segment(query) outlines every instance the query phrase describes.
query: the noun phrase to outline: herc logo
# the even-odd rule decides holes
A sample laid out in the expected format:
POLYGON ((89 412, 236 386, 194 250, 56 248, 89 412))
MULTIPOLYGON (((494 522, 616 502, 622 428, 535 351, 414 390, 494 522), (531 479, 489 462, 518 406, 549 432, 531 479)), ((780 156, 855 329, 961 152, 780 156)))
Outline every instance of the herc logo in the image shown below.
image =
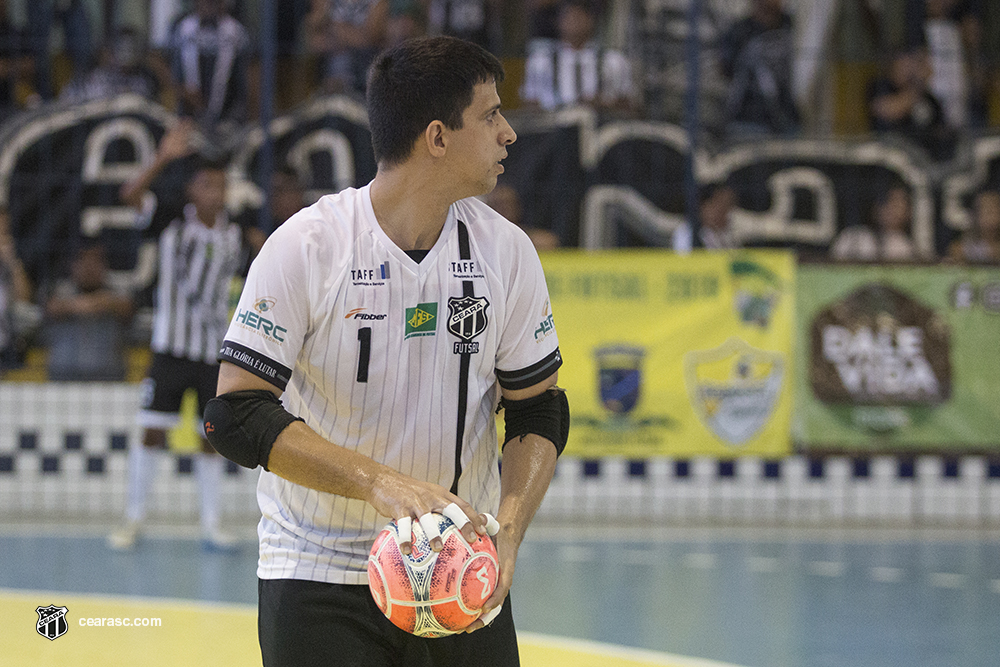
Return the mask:
POLYGON ((405 330, 404 339, 421 336, 433 336, 436 332, 436 322, 437 308, 438 304, 434 302, 421 303, 414 307, 405 309, 405 330))
POLYGON ((235 319, 245 327, 261 334, 266 338, 278 343, 284 343, 284 335, 288 330, 260 314, 272 310, 275 302, 273 299, 258 299, 253 306, 257 313, 249 310, 238 309, 235 319))
POLYGON ((65 607, 49 606, 35 608, 39 618, 36 624, 36 629, 38 633, 49 640, 53 640, 65 634, 68 630, 68 624, 66 620, 66 615, 69 610, 65 607))
POLYGON ((276 303, 276 299, 265 297, 264 298, 260 298, 254 303, 253 308, 259 313, 266 313, 273 309, 276 303))
POLYGON ((756 436, 769 420, 777 403, 783 382, 784 361, 779 353, 756 349, 738 338, 730 338, 717 349, 688 352, 684 358, 685 383, 692 407, 702 423, 715 435, 729 445, 740 446, 756 436))

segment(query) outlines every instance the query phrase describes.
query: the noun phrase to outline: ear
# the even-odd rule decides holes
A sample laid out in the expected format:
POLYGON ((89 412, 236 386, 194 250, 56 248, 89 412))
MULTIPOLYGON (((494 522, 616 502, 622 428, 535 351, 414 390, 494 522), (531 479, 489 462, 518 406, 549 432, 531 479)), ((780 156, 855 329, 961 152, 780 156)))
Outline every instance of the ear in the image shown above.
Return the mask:
POLYGON ((439 158, 445 156, 447 145, 446 132, 446 128, 441 121, 435 120, 430 123, 425 130, 424 137, 424 141, 430 156, 439 158))

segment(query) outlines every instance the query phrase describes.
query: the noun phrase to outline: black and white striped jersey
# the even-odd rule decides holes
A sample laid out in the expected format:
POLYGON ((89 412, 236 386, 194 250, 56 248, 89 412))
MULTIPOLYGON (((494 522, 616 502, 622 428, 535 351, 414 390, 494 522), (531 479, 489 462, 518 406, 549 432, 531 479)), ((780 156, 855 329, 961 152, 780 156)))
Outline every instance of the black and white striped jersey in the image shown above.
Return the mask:
POLYGON ((182 358, 214 364, 228 324, 230 283, 241 261, 242 232, 239 226, 228 221, 224 213, 210 229, 198 220, 193 204, 184 207, 182 215, 168 225, 159 238, 159 273, 156 291, 151 349, 155 352, 182 358))
POLYGON ((598 101, 608 104, 638 99, 638 92, 628 59, 619 51, 601 48, 593 43, 577 50, 565 42, 541 39, 532 41, 525 67, 525 78, 521 94, 522 100, 536 103, 545 111, 598 101))
MULTIPOLYGON (((331 442, 359 452, 411 476, 449 488, 481 511, 497 512, 500 492, 495 414, 500 386, 516 389, 532 386, 554 373, 561 363, 544 277, 536 252, 524 233, 475 198, 453 204, 439 239, 419 264, 393 243, 377 223, 367 187, 330 195, 292 217, 271 236, 253 264, 235 316, 219 356, 285 389, 282 400, 286 408, 331 442)), ((308 489, 263 471, 257 489, 261 509, 259 577, 365 584, 368 550, 387 520, 365 502, 308 489)))

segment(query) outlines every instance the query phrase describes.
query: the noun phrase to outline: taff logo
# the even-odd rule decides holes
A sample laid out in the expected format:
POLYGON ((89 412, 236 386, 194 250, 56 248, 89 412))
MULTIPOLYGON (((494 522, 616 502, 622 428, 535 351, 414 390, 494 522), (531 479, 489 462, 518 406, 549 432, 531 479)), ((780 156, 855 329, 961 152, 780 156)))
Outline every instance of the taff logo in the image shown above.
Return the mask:
POLYGON ((783 381, 784 361, 779 353, 756 349, 738 338, 731 338, 716 349, 688 352, 684 358, 685 383, 691 405, 702 423, 717 437, 730 445, 739 446, 756 436, 768 422, 778 401, 783 381))
POLYGON ((253 305, 254 310, 262 314, 267 313, 272 310, 276 304, 276 299, 267 297, 257 299, 253 305))
POLYGON ((734 307, 742 323, 759 326, 767 329, 774 309, 780 298, 782 286, 781 280, 773 272, 757 263, 744 259, 737 259, 730 264, 730 271, 734 284, 734 307))
POLYGON ((645 353, 643 348, 626 345, 612 345, 599 348, 595 352, 599 375, 599 388, 601 401, 604 407, 616 415, 623 415, 633 410, 638 402, 642 381, 641 366, 645 353))
POLYGON ((68 624, 66 620, 67 608, 50 605, 45 607, 40 606, 35 609, 38 614, 38 620, 36 624, 36 629, 38 633, 49 640, 53 640, 65 634, 68 630, 68 624))

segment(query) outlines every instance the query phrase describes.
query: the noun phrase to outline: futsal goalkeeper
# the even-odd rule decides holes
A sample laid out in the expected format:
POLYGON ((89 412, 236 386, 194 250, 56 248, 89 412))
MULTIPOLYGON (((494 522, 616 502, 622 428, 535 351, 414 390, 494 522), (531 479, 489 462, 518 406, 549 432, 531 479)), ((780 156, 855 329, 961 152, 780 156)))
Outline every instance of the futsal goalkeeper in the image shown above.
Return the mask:
POLYGON ((367 104, 378 174, 368 186, 334 194, 299 212, 272 234, 255 260, 221 351, 218 394, 205 411, 206 431, 218 452, 247 467, 264 466, 260 479, 259 637, 264 665, 518 665, 518 652, 508 596, 520 542, 546 491, 568 433, 569 409, 565 394, 555 386, 561 361, 555 329, 541 326, 551 313, 540 260, 526 235, 476 198, 494 188, 515 133, 502 115, 496 85, 505 76, 498 59, 474 44, 449 37, 412 40, 379 55, 369 73, 367 104), (414 521, 455 504, 467 540, 485 532, 485 511, 497 516, 498 586, 467 633, 422 640, 395 627, 381 614, 367 587, 367 556, 374 539, 390 518, 414 521), (498 401, 506 408, 503 471, 499 470, 494 414, 498 401))

